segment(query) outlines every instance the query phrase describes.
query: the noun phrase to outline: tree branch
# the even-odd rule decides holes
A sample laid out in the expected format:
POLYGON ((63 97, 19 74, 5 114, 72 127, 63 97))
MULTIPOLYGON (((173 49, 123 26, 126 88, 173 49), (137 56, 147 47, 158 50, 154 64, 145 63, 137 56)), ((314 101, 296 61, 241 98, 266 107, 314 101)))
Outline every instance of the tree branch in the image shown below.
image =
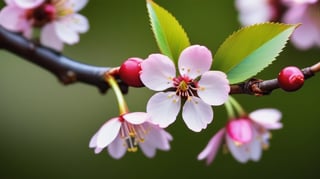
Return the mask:
MULTIPOLYGON (((110 67, 101 67, 93 66, 81 63, 64 56, 61 54, 52 50, 37 44, 21 36, 20 34, 11 32, 0 26, 0 47, 13 53, 51 72, 65 85, 80 82, 95 86, 99 89, 101 93, 105 93, 109 89, 109 85, 105 82, 105 75, 107 74, 115 76, 122 92, 127 94, 128 90, 128 87, 119 77, 118 71, 119 67, 112 68, 110 67)), ((246 94, 258 96, 261 96, 269 94, 274 90, 279 88, 278 81, 277 79, 264 80, 256 79, 251 79, 249 80, 238 84, 230 85, 231 89, 230 94, 246 94)), ((316 73, 320 71, 320 62, 312 66, 302 69, 305 79, 312 77, 316 73)))
MULTIPOLYGON (((251 79, 245 82, 233 85, 230 85, 231 89, 229 94, 246 94, 258 96, 268 95, 269 94, 274 90, 280 88, 278 84, 278 81, 276 77, 275 79, 265 80, 255 79, 251 79)), ((315 73, 319 72, 320 70, 320 62, 318 62, 318 63, 310 67, 305 68, 301 70, 304 75, 304 78, 307 79, 315 75, 315 73)))
MULTIPOLYGON (((99 89, 101 93, 105 93, 109 88, 108 84, 104 81, 104 74, 110 70, 110 67, 101 67, 93 66, 81 63, 64 56, 59 53, 52 50, 39 45, 37 45, 33 42, 23 37, 19 34, 11 32, 7 30, 0 26, 0 47, 13 53, 49 71, 55 75, 64 85, 71 84, 78 82, 82 82, 91 85, 95 86, 99 89)), ((123 83, 117 78, 121 89, 123 93, 127 93, 128 86, 123 83)))

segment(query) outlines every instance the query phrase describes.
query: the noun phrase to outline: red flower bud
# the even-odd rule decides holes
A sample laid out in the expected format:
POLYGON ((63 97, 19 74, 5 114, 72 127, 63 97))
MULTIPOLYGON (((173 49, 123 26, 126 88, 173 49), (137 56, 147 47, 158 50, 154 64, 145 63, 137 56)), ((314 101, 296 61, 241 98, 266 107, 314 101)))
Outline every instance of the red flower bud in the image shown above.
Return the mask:
POLYGON ((280 71, 280 72, 278 76, 278 83, 280 87, 281 88, 286 91, 295 91, 299 89, 303 86, 304 82, 304 75, 300 69, 294 66, 289 66, 284 68, 280 71))
POLYGON ((142 87, 144 86, 140 78, 141 67, 141 63, 143 60, 139 58, 130 58, 125 61, 124 61, 120 67, 119 71, 120 79, 128 85, 134 87, 142 87))

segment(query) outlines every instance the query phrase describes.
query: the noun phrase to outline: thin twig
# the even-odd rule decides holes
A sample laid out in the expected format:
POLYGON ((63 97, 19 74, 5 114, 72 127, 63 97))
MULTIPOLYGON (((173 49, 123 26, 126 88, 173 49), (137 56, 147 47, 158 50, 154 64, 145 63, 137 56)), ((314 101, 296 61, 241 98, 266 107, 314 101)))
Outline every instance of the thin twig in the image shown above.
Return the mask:
MULTIPOLYGON (((266 80, 255 79, 251 79, 245 82, 239 83, 240 84, 236 84, 229 86, 231 87, 230 94, 246 94, 258 96, 268 95, 269 94, 274 90, 280 88, 278 82, 277 78, 274 79, 266 80)), ((301 70, 304 75, 304 78, 307 79, 315 75, 315 73, 319 72, 320 70, 320 62, 312 66, 302 69, 301 70)))
MULTIPOLYGON (((27 60, 49 71, 55 75, 63 84, 72 84, 78 82, 82 82, 91 85, 95 86, 99 89, 101 93, 105 93, 109 89, 109 85, 104 81, 104 74, 110 70, 110 67, 99 67, 86 64, 78 62, 61 54, 50 49, 44 47, 40 45, 37 45, 33 42, 23 37, 19 34, 11 32, 7 30, 0 26, 0 47, 10 52, 19 56, 24 60, 27 60)), ((128 89, 127 85, 124 84, 118 79, 122 92, 126 93, 128 89)))

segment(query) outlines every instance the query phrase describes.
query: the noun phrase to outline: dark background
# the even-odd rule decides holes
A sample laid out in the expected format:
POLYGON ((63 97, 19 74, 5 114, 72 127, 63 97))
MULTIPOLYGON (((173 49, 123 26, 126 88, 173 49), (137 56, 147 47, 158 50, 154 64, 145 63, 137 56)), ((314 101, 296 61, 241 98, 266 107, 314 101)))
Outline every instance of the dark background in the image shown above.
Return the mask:
MULTIPOLYGON (((264 152, 261 161, 241 164, 234 160, 230 154, 223 154, 221 149, 213 164, 207 167, 203 161, 199 162, 196 158, 199 152, 204 148, 208 141, 224 124, 227 118, 223 105, 215 108, 215 120, 207 129, 200 133, 190 132, 180 118, 167 129, 174 137, 170 152, 158 151, 154 159, 147 158, 140 151, 136 153, 128 153, 121 160, 114 160, 106 152, 96 155, 88 146, 90 138, 104 122, 110 118, 118 115, 117 105, 113 91, 109 91, 106 95, 100 94, 96 88, 83 84, 65 86, 59 83, 55 77, 46 71, 6 51, 0 51, 0 178, 164 178, 174 177, 185 178, 314 178, 319 178, 319 154, 319 100, 320 80, 318 76, 306 81, 305 86, 297 92, 287 93, 280 90, 274 91, 270 96, 258 97, 243 95, 234 95, 248 112, 259 108, 274 107, 282 111, 284 128, 273 132, 270 149, 264 152)), ((95 0, 90 2, 82 12, 89 19, 91 27, 88 33, 81 35, 81 43, 73 46, 65 46, 64 54, 81 62, 99 66, 119 66, 124 59, 135 56, 145 58, 151 53, 159 52, 151 31, 144 0, 132 0, 110 1, 95 0)), ((240 28, 233 1, 191 0, 178 1, 168 0, 155 0, 158 4, 170 11, 180 22, 188 34, 192 44, 206 45, 214 53, 222 42, 234 31, 240 28)), ((278 73, 284 66, 295 65, 303 68, 319 61, 319 49, 299 51, 289 44, 273 64, 257 75, 258 78, 267 79, 276 77, 278 73)), ((147 100, 154 93, 144 89, 131 89, 126 98, 131 111, 144 111, 147 100)))

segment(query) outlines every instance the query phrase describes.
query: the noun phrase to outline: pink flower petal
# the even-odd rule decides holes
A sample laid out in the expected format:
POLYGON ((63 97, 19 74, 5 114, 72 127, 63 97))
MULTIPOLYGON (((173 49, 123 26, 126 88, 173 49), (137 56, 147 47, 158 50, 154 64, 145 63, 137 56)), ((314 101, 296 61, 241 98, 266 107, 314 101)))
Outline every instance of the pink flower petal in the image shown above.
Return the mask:
POLYGON ((229 150, 234 158, 238 161, 242 163, 246 163, 249 159, 250 157, 250 153, 246 152, 247 148, 245 144, 244 145, 240 145, 232 140, 227 134, 226 136, 226 143, 228 147, 229 150))
POLYGON ((320 37, 319 33, 320 29, 320 24, 318 23, 320 19, 318 16, 314 16, 311 14, 317 14, 318 12, 318 6, 316 5, 296 5, 294 6, 289 8, 289 9, 284 16, 283 21, 286 23, 294 24, 295 23, 301 23, 302 25, 297 28, 293 34, 291 38, 292 43, 298 48, 303 50, 311 48, 312 46, 317 44, 318 41, 320 41, 320 37))
POLYGON ((162 134, 164 138, 168 140, 168 141, 172 141, 173 139, 172 135, 166 131, 164 129, 162 133, 162 134))
POLYGON ((155 125, 149 124, 151 125, 149 125, 145 127, 150 129, 148 134, 147 134, 145 138, 145 142, 143 143, 147 143, 151 146, 153 146, 156 148, 163 150, 168 150, 170 149, 169 140, 168 141, 167 134, 171 135, 168 133, 163 129, 155 125))
POLYGON ((159 92, 152 96, 149 100, 147 106, 147 112, 151 117, 150 121, 151 120, 154 124, 158 124, 162 128, 166 127, 175 121, 178 114, 180 110, 181 104, 180 97, 176 96, 175 92, 169 92, 163 93, 165 92, 159 92))
POLYGON ((220 146, 221 146, 222 140, 224 136, 225 132, 225 128, 222 128, 213 136, 207 145, 202 152, 198 155, 197 159, 200 160, 202 160, 206 158, 206 164, 209 165, 214 159, 217 153, 220 146))
POLYGON ((195 132, 199 132, 207 127, 207 124, 211 123, 213 119, 213 111, 210 105, 204 103, 201 99, 196 97, 192 97, 192 99, 188 99, 185 103, 183 107, 182 117, 188 128, 195 132))
POLYGON ((156 153, 156 149, 155 146, 154 146, 147 142, 143 142, 145 143, 139 143, 139 145, 142 151, 146 156, 150 158, 154 157, 156 153))
POLYGON ((110 143, 108 147, 108 151, 111 156, 115 159, 119 159, 124 156, 125 152, 126 154, 127 149, 123 144, 123 140, 121 139, 119 135, 113 140, 114 141, 110 143))
POLYGON ((34 8, 36 7, 43 3, 46 0, 13 0, 17 6, 21 7, 19 8, 28 9, 34 8))
POLYGON ((230 89, 229 82, 226 77, 225 73, 218 71, 208 71, 203 74, 198 84, 199 86, 198 94, 201 99, 208 104, 213 105, 220 105, 226 102, 228 98, 230 89))
POLYGON ((317 2, 319 0, 282 0, 283 3, 290 5, 299 5, 307 3, 305 4, 309 3, 312 4, 317 2))
POLYGON ((227 131, 227 133, 230 137, 232 139, 236 142, 240 143, 241 144, 247 143, 251 141, 253 137, 252 124, 249 120, 250 119, 235 119, 237 120, 232 120, 228 122, 226 127, 227 131))
POLYGON ((134 112, 132 113, 128 113, 124 115, 123 114, 123 118, 127 121, 132 124, 139 125, 137 124, 141 124, 145 122, 150 119, 150 117, 147 113, 143 112, 134 112))
POLYGON ((15 5, 15 1, 14 3, 15 0, 4 0, 7 5, 15 5))
POLYGON ((33 34, 32 35, 33 31, 33 28, 30 26, 32 26, 31 22, 27 21, 23 21, 22 23, 21 21, 21 25, 23 36, 27 38, 27 39, 31 39, 33 34))
MULTIPOLYGON (((18 32, 20 32, 24 30, 23 25, 27 23, 26 19, 23 18, 24 10, 15 6, 5 6, 0 12, 0 24, 5 28, 11 31, 18 32)), ((31 28, 30 26, 29 28, 31 28)))
POLYGON ((194 79, 210 69, 211 68, 212 60, 212 55, 209 49, 208 49, 204 46, 197 45, 193 45, 193 46, 188 47, 182 51, 179 58, 178 65, 181 76, 185 75, 193 79, 194 79))
POLYGON ((121 122, 119 121, 118 116, 117 118, 113 118, 108 121, 101 127, 97 133, 97 137, 96 140, 97 144, 96 144, 98 148, 103 148, 109 145, 117 136, 119 132, 121 126, 121 122))
POLYGON ((144 85, 150 89, 157 91, 161 91, 173 86, 173 78, 175 77, 176 73, 175 67, 173 63, 168 57, 161 54, 152 54, 145 60, 141 63, 141 69, 142 69, 140 77, 142 82, 144 83, 144 85))
POLYGON ((103 149, 104 148, 95 148, 94 152, 96 153, 94 154, 99 154, 103 149))
POLYGON ((54 23, 49 23, 51 24, 48 24, 42 28, 40 39, 41 44, 47 47, 54 49, 58 51, 61 51, 63 48, 63 43, 57 35, 55 29, 54 23))
POLYGON ((279 122, 282 116, 281 112, 279 110, 273 109, 261 109, 254 111, 249 114, 249 118, 260 125, 267 129, 278 129, 282 127, 282 124, 279 122))

